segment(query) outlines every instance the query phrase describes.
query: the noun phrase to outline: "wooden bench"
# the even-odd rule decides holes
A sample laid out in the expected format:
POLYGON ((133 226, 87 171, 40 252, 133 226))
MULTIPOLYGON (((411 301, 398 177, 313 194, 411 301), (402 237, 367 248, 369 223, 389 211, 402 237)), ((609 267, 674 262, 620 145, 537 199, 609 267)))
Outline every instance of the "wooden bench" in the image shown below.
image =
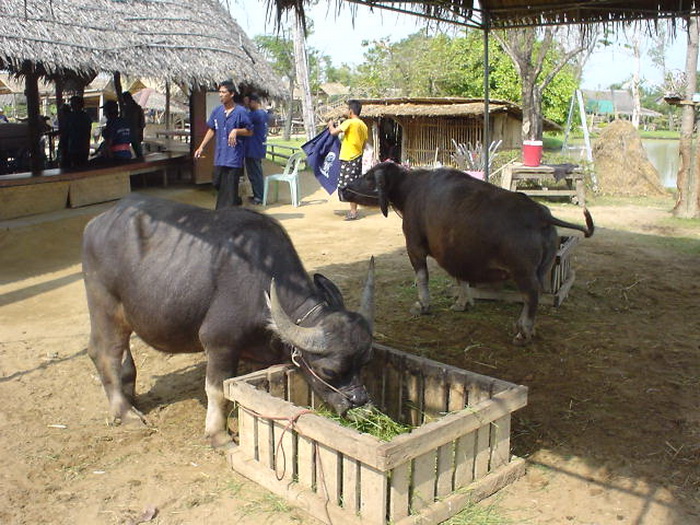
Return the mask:
POLYGON ((560 181, 555 181, 555 167, 547 165, 534 166, 526 166, 520 163, 513 163, 504 168, 501 186, 511 191, 520 191, 530 196, 562 196, 569 197, 580 206, 585 206, 585 190, 584 175, 581 169, 577 167, 560 181), (534 181, 538 183, 540 189, 520 188, 519 184, 525 181, 534 181), (563 180, 565 187, 560 186, 563 180))
POLYGON ((155 153, 147 155, 144 160, 134 160, 118 164, 89 167, 81 170, 47 169, 35 174, 29 172, 4 175, 0 175, 0 220, 15 218, 62 209, 66 207, 77 207, 118 199, 131 192, 131 177, 153 173, 162 173, 162 183, 164 187, 168 185, 168 174, 170 170, 177 170, 178 179, 182 177, 182 170, 190 166, 190 156, 183 153, 155 153))

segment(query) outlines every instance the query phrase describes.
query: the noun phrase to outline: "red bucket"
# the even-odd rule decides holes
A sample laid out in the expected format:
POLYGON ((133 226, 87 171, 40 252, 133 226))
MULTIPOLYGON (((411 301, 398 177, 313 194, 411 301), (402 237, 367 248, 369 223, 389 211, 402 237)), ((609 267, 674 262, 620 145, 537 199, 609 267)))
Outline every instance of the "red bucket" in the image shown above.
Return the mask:
POLYGON ((527 140, 523 142, 522 153, 523 165, 534 167, 541 165, 543 142, 539 140, 527 140))

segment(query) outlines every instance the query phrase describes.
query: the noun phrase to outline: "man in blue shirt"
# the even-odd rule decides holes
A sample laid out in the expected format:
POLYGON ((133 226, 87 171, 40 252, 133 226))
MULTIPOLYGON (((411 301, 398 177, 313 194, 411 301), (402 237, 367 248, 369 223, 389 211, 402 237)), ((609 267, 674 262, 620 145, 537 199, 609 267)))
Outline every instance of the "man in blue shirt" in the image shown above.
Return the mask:
POLYGON ((249 117, 253 125, 253 135, 246 139, 245 168, 252 187, 253 192, 252 203, 258 205, 262 204, 264 186, 262 162, 266 155, 266 143, 268 128, 268 115, 266 111, 261 108, 260 98, 257 94, 253 93, 248 96, 249 117))
POLYGON ((235 93, 235 87, 232 81, 223 81, 219 87, 219 97, 222 105, 213 110, 207 122, 208 129, 200 145, 194 153, 194 159, 201 158, 204 149, 211 139, 215 137, 215 150, 213 184, 218 191, 216 205, 216 209, 240 205, 241 201, 238 195, 239 180, 243 172, 245 153, 245 137, 252 136, 252 125, 246 109, 234 99, 235 93))
POLYGON ((107 121, 102 131, 102 136, 104 140, 102 147, 101 156, 106 159, 121 161, 126 161, 132 159, 131 142, 131 134, 128 122, 119 116, 119 107, 117 101, 109 100, 102 107, 106 116, 107 121))

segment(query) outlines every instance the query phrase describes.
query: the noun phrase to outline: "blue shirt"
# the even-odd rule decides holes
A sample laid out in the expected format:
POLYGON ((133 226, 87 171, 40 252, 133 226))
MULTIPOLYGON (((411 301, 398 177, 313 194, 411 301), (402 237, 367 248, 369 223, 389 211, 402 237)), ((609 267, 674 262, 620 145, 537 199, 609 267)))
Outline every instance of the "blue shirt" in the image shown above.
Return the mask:
POLYGON ((207 123, 208 127, 215 131, 215 154, 214 165, 227 167, 240 168, 244 166, 245 146, 246 137, 237 137, 237 144, 233 147, 228 145, 228 136, 232 130, 241 128, 252 129, 252 124, 246 109, 239 105, 237 105, 231 110, 227 116, 223 105, 222 105, 213 110, 207 123))
POLYGON ((261 159, 265 158, 266 152, 266 141, 268 130, 268 115, 266 111, 262 109, 249 112, 249 116, 253 126, 253 136, 247 137, 246 146, 246 157, 250 158, 261 159))
POLYGON ((127 121, 120 117, 108 120, 102 131, 102 135, 105 140, 110 140, 110 152, 112 157, 118 159, 132 159, 131 146, 131 134, 130 127, 127 121))

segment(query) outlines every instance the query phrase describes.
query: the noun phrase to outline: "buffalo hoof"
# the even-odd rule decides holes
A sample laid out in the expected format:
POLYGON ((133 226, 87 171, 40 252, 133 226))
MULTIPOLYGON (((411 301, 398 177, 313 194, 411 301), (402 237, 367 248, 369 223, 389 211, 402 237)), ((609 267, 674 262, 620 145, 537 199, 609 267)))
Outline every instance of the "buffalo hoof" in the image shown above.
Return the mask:
POLYGON ((235 448, 237 445, 233 441, 230 435, 227 432, 223 431, 215 434, 209 437, 209 441, 211 446, 216 449, 223 450, 229 450, 235 448))
POLYGON ((143 427, 148 426, 147 421, 143 413, 132 406, 128 411, 124 412, 121 416, 118 416, 113 419, 111 425, 118 426, 122 425, 127 426, 139 426, 143 427))
POLYGON ((457 302, 451 306, 451 310, 457 312, 464 312, 468 310, 471 304, 467 303, 457 302))
POLYGON ((525 335, 521 332, 519 332, 514 338, 512 342, 513 342, 514 345, 519 346, 525 346, 530 343, 532 339, 531 336, 527 336, 525 335))
POLYGON ((410 312, 413 315, 426 315, 430 313, 431 311, 430 306, 424 306, 419 302, 417 302, 411 307, 410 312))

